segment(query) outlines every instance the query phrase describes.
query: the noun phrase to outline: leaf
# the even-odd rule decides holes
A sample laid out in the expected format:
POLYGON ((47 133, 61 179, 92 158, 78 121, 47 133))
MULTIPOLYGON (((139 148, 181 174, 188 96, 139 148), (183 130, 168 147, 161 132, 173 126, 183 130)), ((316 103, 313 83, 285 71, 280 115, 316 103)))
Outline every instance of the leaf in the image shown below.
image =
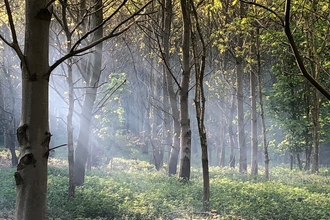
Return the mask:
POLYGON ((238 0, 234 0, 232 4, 232 6, 234 6, 240 1, 238 0))
POLYGON ((215 0, 214 4, 214 8, 215 7, 219 9, 222 9, 222 4, 221 0, 215 0))

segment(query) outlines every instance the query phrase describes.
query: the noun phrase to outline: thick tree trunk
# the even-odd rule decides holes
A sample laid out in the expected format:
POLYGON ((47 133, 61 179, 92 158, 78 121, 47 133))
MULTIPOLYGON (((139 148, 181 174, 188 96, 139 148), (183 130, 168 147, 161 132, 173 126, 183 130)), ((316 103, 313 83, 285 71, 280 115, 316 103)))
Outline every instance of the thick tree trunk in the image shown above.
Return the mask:
POLYGON ((20 156, 15 177, 17 189, 16 204, 16 220, 42 220, 46 219, 46 215, 47 205, 46 201, 47 189, 47 165, 49 150, 49 143, 51 135, 49 131, 48 118, 48 87, 49 75, 47 74, 49 69, 49 62, 48 58, 49 50, 49 26, 51 18, 51 14, 48 9, 44 8, 49 2, 45 0, 36 0, 32 1, 26 1, 26 15, 24 59, 22 62, 22 110, 20 126, 17 130, 17 135, 20 148, 20 156))
POLYGON ((191 32, 190 23, 190 0, 181 0, 181 5, 183 24, 183 29, 182 52, 182 69, 183 69, 181 81, 180 102, 180 124, 181 128, 180 133, 180 157, 181 155, 180 164, 179 177, 188 180, 190 179, 191 149, 191 132, 189 114, 188 101, 188 97, 190 77, 190 44, 190 30, 191 32))
MULTIPOLYGON (((77 147, 75 153, 75 161, 74 172, 75 184, 78 186, 83 184, 85 180, 85 172, 87 159, 89 155, 88 149, 89 149, 91 122, 93 114, 93 108, 96 97, 98 87, 98 83, 102 68, 102 52, 103 44, 101 43, 95 46, 95 51, 93 55, 92 64, 92 73, 87 83, 88 89, 87 87, 84 102, 82 108, 82 112, 80 118, 80 128, 78 136, 77 147)), ((91 19, 94 21, 93 26, 95 27, 102 23, 103 19, 103 2, 100 0, 95 0, 95 12, 93 15, 94 19, 91 19)), ((100 39, 103 35, 103 29, 102 27, 94 32, 94 41, 100 39)))

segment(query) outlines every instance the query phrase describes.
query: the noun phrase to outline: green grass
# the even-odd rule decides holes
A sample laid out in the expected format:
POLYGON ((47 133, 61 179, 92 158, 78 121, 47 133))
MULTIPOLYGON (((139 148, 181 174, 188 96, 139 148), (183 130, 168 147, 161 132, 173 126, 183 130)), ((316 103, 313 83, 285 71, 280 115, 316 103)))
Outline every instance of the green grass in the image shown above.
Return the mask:
MULTIPOLYGON (((152 166, 145 162, 132 160, 115 159, 110 166, 100 168, 96 168, 86 174, 86 183, 81 187, 77 187, 76 196, 72 201, 67 201, 68 172, 64 162, 52 159, 49 171, 48 204, 48 213, 50 218, 57 219, 108 219, 112 218, 123 219, 161 219, 188 218, 194 213, 202 211, 202 186, 201 171, 192 168, 191 181, 187 184, 182 183, 174 176, 168 177, 164 169, 158 172, 152 166)), ((298 171, 291 171, 283 166, 271 168, 271 181, 265 181, 261 168, 260 176, 254 177, 239 174, 236 169, 224 168, 210 168, 211 183, 211 209, 215 209, 225 219, 235 219, 228 216, 240 216, 244 219, 330 219, 330 178, 326 169, 322 169, 318 175, 314 175, 298 171)), ((14 208, 15 192, 15 186, 13 175, 15 169, 1 167, 0 172, 0 216, 11 216, 14 208)))

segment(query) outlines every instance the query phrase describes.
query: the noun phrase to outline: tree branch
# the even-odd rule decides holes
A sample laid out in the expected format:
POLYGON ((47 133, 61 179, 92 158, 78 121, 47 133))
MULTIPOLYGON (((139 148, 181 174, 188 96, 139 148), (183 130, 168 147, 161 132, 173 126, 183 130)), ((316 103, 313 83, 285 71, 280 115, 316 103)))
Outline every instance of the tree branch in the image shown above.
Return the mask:
MULTIPOLYGON (((72 48, 70 52, 58 60, 52 65, 50 66, 49 70, 46 74, 48 75, 58 66, 67 59, 71 57, 86 51, 87 50, 94 47, 95 46, 104 41, 117 36, 125 32, 133 25, 138 21, 136 20, 135 20, 126 27, 120 31, 116 32, 120 27, 126 23, 131 20, 147 7, 153 0, 151 0, 148 2, 142 7, 133 14, 118 24, 108 35, 103 37, 80 49, 74 50, 82 40, 82 39, 88 37, 85 35, 79 40, 77 42, 72 48)), ((96 29, 101 28, 101 26, 106 22, 102 22, 102 24, 98 26, 94 29, 87 34, 89 34, 93 33, 96 29)), ((110 19, 106 19, 107 22, 110 19)))
POLYGON ((15 51, 21 61, 23 68, 24 66, 28 73, 30 73, 28 67, 27 68, 25 57, 18 43, 17 36, 14 23, 12 14, 8 0, 5 0, 6 13, 7 13, 10 29, 12 36, 12 43, 6 40, 5 39, 1 34, 0 36, 1 40, 2 40, 15 51))
POLYGON ((242 2, 248 4, 255 5, 273 13, 281 22, 288 40, 291 48, 293 52, 298 66, 301 72, 306 79, 329 100, 330 100, 330 94, 319 82, 314 79, 312 75, 310 75, 306 69, 302 58, 299 52, 298 48, 296 44, 290 28, 290 16, 291 0, 286 0, 285 11, 285 15, 284 19, 271 9, 263 5, 253 2, 243 0, 239 0, 242 2))
POLYGON ((284 25, 285 33, 286 34, 292 50, 296 59, 296 61, 300 70, 306 79, 317 89, 329 100, 330 100, 330 93, 318 82, 310 75, 306 69, 302 58, 299 52, 291 31, 290 26, 290 10, 291 0, 286 0, 285 15, 285 21, 284 25))
POLYGON ((268 7, 258 3, 244 0, 240 0, 240 2, 248 4, 257 6, 266 10, 270 12, 276 16, 280 21, 282 26, 284 26, 284 21, 282 17, 283 16, 281 16, 276 12, 273 10, 269 8, 268 7))

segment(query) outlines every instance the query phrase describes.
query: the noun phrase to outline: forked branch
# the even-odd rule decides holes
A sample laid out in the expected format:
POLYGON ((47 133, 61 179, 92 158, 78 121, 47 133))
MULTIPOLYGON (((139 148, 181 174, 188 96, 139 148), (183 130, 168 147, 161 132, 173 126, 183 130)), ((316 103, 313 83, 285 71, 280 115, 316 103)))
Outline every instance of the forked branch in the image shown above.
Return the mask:
POLYGON ((303 59, 300 54, 300 53, 296 44, 290 28, 290 18, 291 0, 286 0, 285 11, 285 15, 284 19, 280 16, 274 11, 267 7, 257 3, 243 0, 240 0, 241 2, 257 6, 262 8, 273 13, 281 22, 288 40, 291 48, 294 54, 296 61, 301 72, 306 79, 329 100, 330 100, 330 95, 329 91, 322 86, 317 80, 315 80, 313 76, 309 74, 304 64, 303 59))
MULTIPOLYGON (((154 0, 151 0, 148 2, 134 13, 133 14, 122 21, 115 27, 114 27, 110 33, 103 37, 97 40, 82 48, 78 49, 76 49, 82 40, 86 38, 89 34, 93 33, 96 29, 101 28, 106 23, 104 22, 103 22, 95 28, 87 33, 87 35, 85 35, 79 40, 78 40, 72 48, 70 52, 58 60, 51 66, 50 66, 49 70, 47 73, 48 77, 52 71, 63 62, 69 58, 73 56, 75 56, 88 50, 99 44, 104 41, 109 39, 120 35, 125 32, 133 25, 137 22, 137 19, 133 19, 137 16, 154 0), (119 31, 118 31, 123 25, 127 23, 132 20, 134 20, 121 30, 119 31)), ((104 21, 109 21, 110 19, 108 18, 104 21)), ((113 13, 112 15, 109 17, 113 17, 113 13)), ((123 6, 119 6, 119 8, 121 7, 123 6)))

